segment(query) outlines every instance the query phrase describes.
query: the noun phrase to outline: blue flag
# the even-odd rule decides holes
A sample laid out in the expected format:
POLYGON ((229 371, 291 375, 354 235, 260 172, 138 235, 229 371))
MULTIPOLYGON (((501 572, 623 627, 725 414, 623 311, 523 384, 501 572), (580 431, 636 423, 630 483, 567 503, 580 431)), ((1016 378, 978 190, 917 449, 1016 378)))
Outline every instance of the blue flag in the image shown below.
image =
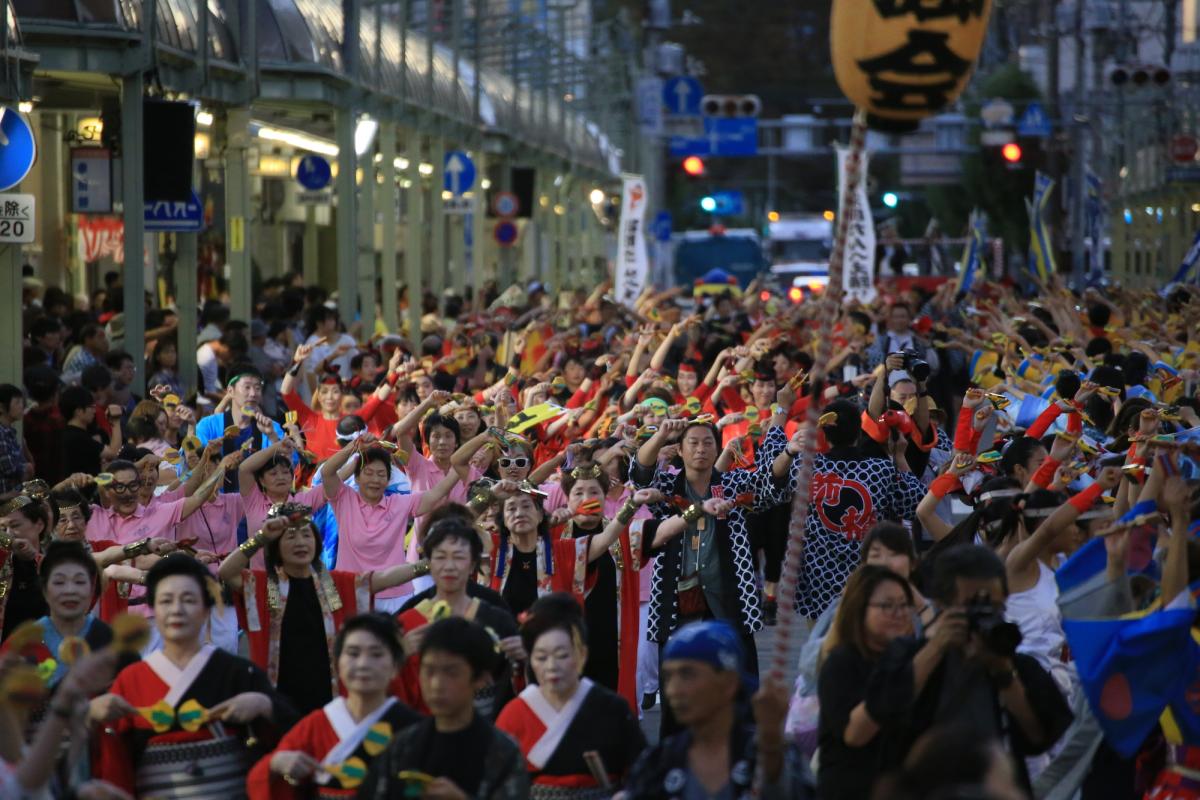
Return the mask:
POLYGON ((1033 199, 1027 203, 1030 221, 1030 235, 1029 262, 1036 274, 1043 282, 1048 280, 1051 273, 1056 271, 1053 251, 1049 233, 1043 215, 1055 183, 1049 176, 1040 172, 1036 172, 1033 199))
POLYGON ((969 223, 968 240, 964 247, 961 263, 958 283, 957 294, 965 294, 970 291, 980 267, 984 245, 983 222, 983 214, 977 209, 971 212, 969 223))
MULTIPOLYGON (((1190 608, 1155 612, 1143 617, 1131 619, 1080 620, 1064 619, 1063 626, 1086 698, 1110 745, 1126 758, 1136 752, 1168 706, 1182 702, 1200 664, 1200 648, 1193 639, 1191 630, 1196 611, 1190 608)), ((1189 723, 1195 721, 1195 712, 1187 709, 1189 723)))
POLYGON ((1198 230, 1195 235, 1191 246, 1184 256, 1175 276, 1172 278, 1171 283, 1184 283, 1188 282, 1190 275, 1198 260, 1200 260, 1200 230, 1198 230))

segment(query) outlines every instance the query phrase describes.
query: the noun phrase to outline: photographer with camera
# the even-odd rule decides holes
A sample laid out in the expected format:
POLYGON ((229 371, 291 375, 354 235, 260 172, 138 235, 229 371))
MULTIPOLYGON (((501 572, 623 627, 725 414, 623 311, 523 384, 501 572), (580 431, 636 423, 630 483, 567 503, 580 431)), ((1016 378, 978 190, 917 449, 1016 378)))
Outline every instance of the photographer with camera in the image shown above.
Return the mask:
POLYGON ((913 312, 907 304, 897 301, 888 308, 885 319, 886 329, 878 335, 866 352, 867 367, 872 370, 884 363, 890 354, 904 352, 912 352, 916 359, 927 363, 930 376, 939 374, 941 367, 940 360, 936 351, 928 341, 918 336, 912 329, 913 312))
POLYGON ((924 474, 930 459, 930 452, 938 441, 938 433, 929 416, 934 405, 926 386, 932 372, 929 363, 921 359, 914 350, 889 353, 879 373, 868 403, 867 416, 872 420, 884 420, 886 426, 904 436, 907 442, 905 458, 914 473, 919 476, 924 474))
POLYGON ((907 719, 913 739, 935 726, 947 723, 966 724, 978 737, 996 739, 1013 757, 1020 784, 1027 792, 1031 786, 1024 758, 1046 752, 1073 721, 1071 711, 1052 677, 1032 657, 1015 652, 1021 641, 1020 629, 1003 618, 1008 591, 1005 566, 990 549, 977 545, 960 545, 948 550, 937 559, 930 593, 940 612, 923 639, 904 638, 894 642, 886 649, 869 681, 865 697, 865 709, 870 718, 883 725, 907 719))

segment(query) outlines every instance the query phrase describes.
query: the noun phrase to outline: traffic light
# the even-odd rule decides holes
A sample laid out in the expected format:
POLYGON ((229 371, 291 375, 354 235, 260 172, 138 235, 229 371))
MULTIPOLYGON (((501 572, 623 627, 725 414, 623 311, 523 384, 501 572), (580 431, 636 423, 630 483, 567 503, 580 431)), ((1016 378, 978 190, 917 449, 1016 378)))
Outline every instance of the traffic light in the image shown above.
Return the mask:
POLYGON ((705 171, 705 165, 703 159, 698 156, 693 155, 685 158, 682 163, 683 170, 689 177, 700 177, 704 175, 705 171))
POLYGON ((717 202, 715 198, 711 196, 703 196, 699 202, 700 208, 707 213, 712 213, 716 211, 717 207, 717 202))
POLYGON ((898 206, 899 200, 899 196, 894 192, 884 192, 881 199, 884 206, 894 209, 898 206))
POLYGON ((1001 154, 1003 158, 1011 167, 1015 167, 1019 166, 1023 156, 1023 151, 1021 145, 1015 142, 1011 142, 1001 147, 1001 154))

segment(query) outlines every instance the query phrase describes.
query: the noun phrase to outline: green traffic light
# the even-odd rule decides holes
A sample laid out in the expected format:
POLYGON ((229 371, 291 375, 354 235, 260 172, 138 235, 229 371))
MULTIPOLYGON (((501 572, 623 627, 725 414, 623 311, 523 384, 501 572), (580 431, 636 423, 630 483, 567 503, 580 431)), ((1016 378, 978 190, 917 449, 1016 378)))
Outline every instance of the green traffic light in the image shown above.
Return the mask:
POLYGON ((712 213, 716 210, 717 206, 716 200, 710 196, 706 196, 700 199, 700 206, 702 210, 708 213, 712 213))

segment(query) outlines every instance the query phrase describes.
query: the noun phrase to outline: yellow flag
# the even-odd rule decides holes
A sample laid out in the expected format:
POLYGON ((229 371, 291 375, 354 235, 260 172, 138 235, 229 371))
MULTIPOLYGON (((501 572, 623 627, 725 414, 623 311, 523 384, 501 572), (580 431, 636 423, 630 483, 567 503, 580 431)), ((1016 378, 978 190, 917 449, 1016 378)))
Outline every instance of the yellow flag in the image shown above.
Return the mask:
POLYGON ((542 403, 523 410, 511 417, 506 427, 506 431, 514 433, 520 433, 532 427, 553 420, 567 411, 564 407, 551 403, 542 403))

